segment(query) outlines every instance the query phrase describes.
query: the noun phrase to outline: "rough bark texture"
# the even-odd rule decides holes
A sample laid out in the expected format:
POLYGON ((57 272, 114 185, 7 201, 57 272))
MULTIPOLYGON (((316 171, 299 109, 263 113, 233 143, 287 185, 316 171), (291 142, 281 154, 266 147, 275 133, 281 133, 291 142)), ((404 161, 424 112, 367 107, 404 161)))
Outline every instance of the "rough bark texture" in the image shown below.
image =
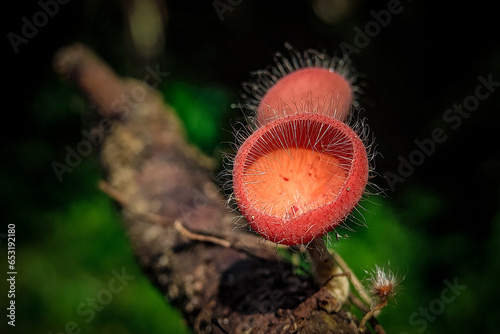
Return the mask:
POLYGON ((223 329, 230 333, 357 333, 358 320, 343 309, 336 312, 338 301, 321 288, 316 287, 310 278, 296 275, 291 264, 277 257, 276 246, 262 240, 250 232, 234 227, 235 216, 226 209, 224 199, 210 176, 210 161, 187 143, 178 120, 158 93, 144 88, 143 82, 120 79, 100 60, 82 45, 76 44, 63 49, 55 56, 55 70, 78 85, 97 110, 95 130, 106 134, 100 153, 101 162, 106 174, 106 181, 101 182, 101 188, 113 197, 121 207, 124 223, 138 260, 151 281, 171 303, 181 310, 188 323, 196 333, 222 333, 221 329, 211 323, 215 317, 223 329), (147 92, 147 96, 138 97, 139 90, 147 92), (124 96, 129 96, 129 104, 122 101, 124 96))

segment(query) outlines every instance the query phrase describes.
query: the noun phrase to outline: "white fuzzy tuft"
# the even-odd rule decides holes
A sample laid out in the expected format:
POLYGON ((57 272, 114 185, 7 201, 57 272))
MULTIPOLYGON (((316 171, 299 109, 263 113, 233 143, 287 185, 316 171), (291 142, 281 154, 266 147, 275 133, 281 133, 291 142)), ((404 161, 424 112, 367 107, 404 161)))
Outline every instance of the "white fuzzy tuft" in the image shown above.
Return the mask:
POLYGON ((367 286, 368 290, 373 298, 373 304, 376 305, 382 303, 387 303, 388 300, 392 298, 397 294, 400 284, 404 278, 397 275, 392 271, 376 265, 374 269, 368 274, 370 275, 367 281, 367 286))

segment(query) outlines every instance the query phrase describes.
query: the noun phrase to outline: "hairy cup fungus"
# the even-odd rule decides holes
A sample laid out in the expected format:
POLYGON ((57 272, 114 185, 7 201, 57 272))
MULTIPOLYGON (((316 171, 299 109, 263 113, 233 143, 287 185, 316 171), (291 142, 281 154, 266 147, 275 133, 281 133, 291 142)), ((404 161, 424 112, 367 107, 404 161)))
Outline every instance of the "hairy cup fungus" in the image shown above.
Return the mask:
POLYGON ((334 229, 351 213, 363 194, 368 180, 369 169, 366 148, 356 132, 344 123, 350 112, 354 96, 351 77, 346 69, 347 62, 338 58, 331 58, 310 49, 303 54, 294 52, 291 61, 277 55, 275 68, 257 73, 257 82, 245 86, 253 91, 253 98, 248 99, 255 110, 256 130, 246 138, 239 148, 233 164, 233 183, 234 197, 241 212, 255 231, 268 240, 285 245, 306 244, 334 229))
POLYGON ((318 113, 327 115, 343 121, 348 118, 352 106, 358 107, 358 103, 356 98, 359 92, 358 87, 354 84, 356 77, 347 58, 331 57, 326 54, 311 49, 300 53, 294 50, 290 45, 286 44, 286 48, 290 51, 291 56, 288 58, 279 53, 274 56, 274 66, 264 70, 253 72, 253 81, 244 83, 243 88, 246 92, 243 96, 246 100, 243 107, 250 111, 255 122, 254 127, 258 127, 285 116, 300 113, 318 113))
POLYGON ((244 106, 251 111, 249 128, 251 132, 242 142, 233 162, 232 181, 234 198, 240 211, 254 230, 266 239, 279 244, 290 245, 304 244, 312 261, 315 279, 320 286, 324 286, 342 305, 349 295, 349 283, 334 259, 328 251, 322 237, 342 223, 357 205, 363 194, 368 181, 369 169, 367 150, 360 136, 345 122, 350 119, 351 108, 357 105, 356 99, 357 89, 353 84, 355 79, 345 58, 330 57, 314 50, 308 50, 301 54, 287 45, 291 55, 289 60, 277 53, 274 67, 254 73, 255 81, 244 85, 246 102, 244 106))
POLYGON ((318 113, 322 113, 340 120, 344 120, 350 111, 351 105, 353 98, 353 93, 350 84, 345 78, 329 69, 312 67, 310 68, 304 68, 294 72, 290 73, 275 83, 263 97, 257 109, 257 121, 261 124, 266 124, 272 120, 296 113, 307 113, 311 111, 318 113))
POLYGON ((328 232, 341 223, 357 204, 364 191, 368 176, 368 164, 367 155, 363 143, 352 129, 337 119, 316 113, 302 113, 280 118, 265 125, 248 137, 239 150, 235 160, 233 173, 234 195, 241 211, 255 230, 265 238, 274 242, 289 245, 304 244, 328 232))

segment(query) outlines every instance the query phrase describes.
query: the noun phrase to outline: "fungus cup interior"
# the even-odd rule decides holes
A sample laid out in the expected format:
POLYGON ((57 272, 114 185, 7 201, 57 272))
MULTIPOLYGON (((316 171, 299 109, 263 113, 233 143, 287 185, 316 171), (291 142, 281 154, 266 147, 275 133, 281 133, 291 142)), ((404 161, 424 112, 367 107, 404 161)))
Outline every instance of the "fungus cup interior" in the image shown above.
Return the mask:
POLYGON ((234 191, 240 210, 256 231, 269 240, 289 245, 305 243, 333 229, 350 213, 359 200, 364 191, 368 176, 368 162, 364 145, 354 131, 345 124, 328 116, 313 114, 297 114, 274 121, 260 128, 247 139, 238 151, 233 172, 234 191))

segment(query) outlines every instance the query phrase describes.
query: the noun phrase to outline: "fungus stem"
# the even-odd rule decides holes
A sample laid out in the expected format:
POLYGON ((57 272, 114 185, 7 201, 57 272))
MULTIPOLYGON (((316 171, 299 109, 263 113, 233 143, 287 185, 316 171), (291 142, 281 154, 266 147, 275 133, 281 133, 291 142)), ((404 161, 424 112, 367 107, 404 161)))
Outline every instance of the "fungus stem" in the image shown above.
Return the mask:
POLYGON ((328 250, 323 239, 321 238, 316 238, 308 245, 307 250, 308 253, 313 265, 314 278, 319 286, 325 286, 332 296, 334 296, 339 301, 339 305, 343 305, 347 300, 349 296, 349 280, 328 250))
POLYGON ((349 273, 349 277, 350 281, 354 288, 358 293, 361 298, 367 305, 371 305, 371 299, 370 297, 363 286, 361 282, 340 255, 334 252, 330 252, 331 256, 332 256, 334 261, 341 267, 344 272, 349 273))
POLYGON ((366 313, 362 319, 358 328, 360 332, 364 332, 366 329, 366 322, 376 315, 374 314, 378 311, 382 309, 386 306, 387 302, 387 299, 384 299, 377 305, 371 309, 370 310, 370 311, 366 313))

